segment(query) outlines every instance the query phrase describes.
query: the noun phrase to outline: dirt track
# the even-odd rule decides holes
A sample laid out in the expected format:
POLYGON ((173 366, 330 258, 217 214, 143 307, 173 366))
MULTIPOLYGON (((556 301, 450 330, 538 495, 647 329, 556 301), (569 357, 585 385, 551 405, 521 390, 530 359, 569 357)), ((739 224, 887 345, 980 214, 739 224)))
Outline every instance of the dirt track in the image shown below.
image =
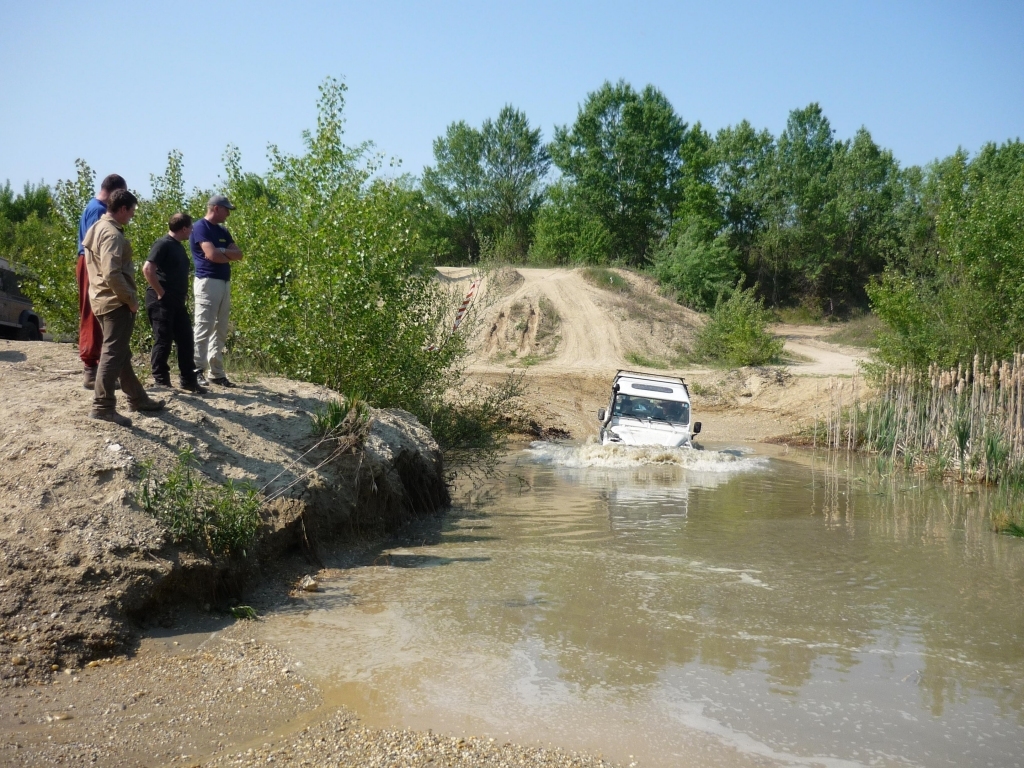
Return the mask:
MULTIPOLYGON (((831 330, 823 326, 776 325, 772 331, 786 340, 785 353, 790 360, 781 366, 730 371, 679 363, 706 318, 660 296, 654 282, 625 271, 617 271, 631 286, 628 291, 605 290, 589 283, 578 269, 507 268, 485 275, 469 331, 473 355, 467 373, 481 381, 494 384, 514 370, 524 372, 531 414, 539 425, 567 430, 574 438, 584 439, 597 433, 596 411, 607 403, 609 381, 617 370, 625 368, 684 377, 691 386, 695 413, 703 422, 706 441, 760 441, 788 436, 812 419, 828 402, 830 385, 849 389, 865 356, 864 350, 832 344, 821 338, 831 330), (656 363, 657 367, 641 365, 638 361, 656 363)), ((440 268, 448 282, 467 285, 480 273, 467 268, 440 268)))

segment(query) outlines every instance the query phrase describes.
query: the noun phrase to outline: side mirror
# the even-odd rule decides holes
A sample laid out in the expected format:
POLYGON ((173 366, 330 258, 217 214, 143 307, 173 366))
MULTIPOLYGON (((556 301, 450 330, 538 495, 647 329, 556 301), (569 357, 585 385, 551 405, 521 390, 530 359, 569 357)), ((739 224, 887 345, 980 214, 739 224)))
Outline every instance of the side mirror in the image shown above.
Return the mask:
POLYGON ((700 433, 702 426, 701 422, 694 422, 692 432, 695 435, 700 433))
POLYGON ((606 409, 602 408, 598 410, 598 420, 602 422, 605 420, 606 413, 606 409))

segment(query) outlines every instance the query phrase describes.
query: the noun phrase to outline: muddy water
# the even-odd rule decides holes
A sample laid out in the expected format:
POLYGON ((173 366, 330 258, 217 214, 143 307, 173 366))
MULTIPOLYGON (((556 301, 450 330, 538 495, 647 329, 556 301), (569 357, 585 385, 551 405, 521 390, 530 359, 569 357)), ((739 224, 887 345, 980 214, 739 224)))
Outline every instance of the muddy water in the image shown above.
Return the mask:
POLYGON ((1024 750, 1024 541, 990 533, 988 509, 999 500, 992 494, 949 489, 917 479, 885 479, 869 464, 830 464, 804 454, 770 457, 715 451, 663 454, 539 444, 509 456, 502 480, 469 490, 451 516, 421 527, 364 565, 343 571, 301 609, 282 613, 264 625, 269 639, 287 648, 323 686, 329 698, 352 706, 370 725, 396 725, 581 749, 640 766, 734 765, 1022 765, 1024 750))

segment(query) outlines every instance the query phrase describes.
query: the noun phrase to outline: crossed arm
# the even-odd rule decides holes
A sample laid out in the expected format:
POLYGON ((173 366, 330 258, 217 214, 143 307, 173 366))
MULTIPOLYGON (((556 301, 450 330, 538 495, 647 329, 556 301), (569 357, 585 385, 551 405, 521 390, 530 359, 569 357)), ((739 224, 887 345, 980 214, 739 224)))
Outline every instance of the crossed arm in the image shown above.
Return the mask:
POLYGON ((223 253, 210 242, 204 241, 200 243, 204 257, 209 261, 213 263, 226 263, 242 260, 243 254, 236 244, 232 243, 225 248, 223 253))

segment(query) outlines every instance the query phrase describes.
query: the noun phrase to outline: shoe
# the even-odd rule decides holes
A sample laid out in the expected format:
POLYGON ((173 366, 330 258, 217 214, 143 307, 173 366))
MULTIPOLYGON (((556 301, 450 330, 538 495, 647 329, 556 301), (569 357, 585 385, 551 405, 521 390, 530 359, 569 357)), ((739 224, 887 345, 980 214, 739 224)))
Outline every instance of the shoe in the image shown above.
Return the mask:
POLYGON ((199 385, 205 387, 209 386, 209 383, 202 372, 196 371, 196 380, 199 385))
POLYGON ((218 386, 228 388, 235 388, 237 385, 228 380, 226 377, 220 377, 216 378, 211 378, 210 383, 218 386))
POLYGON ((170 378, 166 376, 162 377, 154 376, 154 383, 158 386, 171 387, 171 383, 170 378))
POLYGON ((180 381, 179 385, 181 389, 197 394, 202 395, 207 394, 208 390, 203 386, 197 382, 192 382, 180 381))
POLYGON ((151 412, 158 411, 164 408, 165 402, 164 400, 156 400, 147 397, 146 399, 138 402, 129 404, 129 410, 135 412, 151 412))
POLYGON ((119 414, 115 411, 99 411, 93 410, 90 414, 91 419, 107 421, 123 427, 130 428, 132 425, 132 420, 119 414))

